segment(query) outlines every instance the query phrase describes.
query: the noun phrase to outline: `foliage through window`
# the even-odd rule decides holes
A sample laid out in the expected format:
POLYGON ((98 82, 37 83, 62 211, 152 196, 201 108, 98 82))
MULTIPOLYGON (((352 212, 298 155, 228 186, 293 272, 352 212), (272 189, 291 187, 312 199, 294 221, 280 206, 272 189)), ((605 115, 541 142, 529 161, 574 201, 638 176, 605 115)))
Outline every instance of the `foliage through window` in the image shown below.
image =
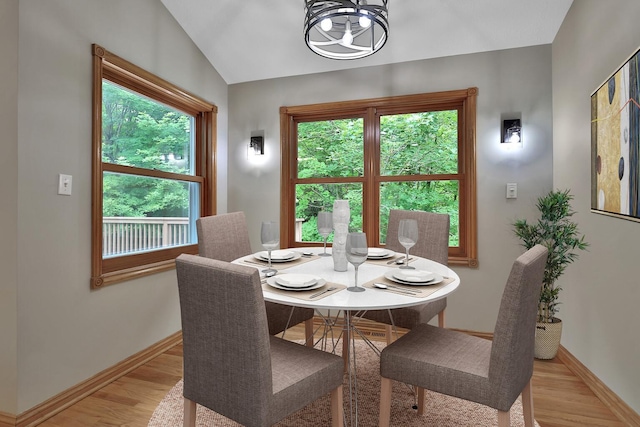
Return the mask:
POLYGON ((449 214, 451 223, 449 256, 451 263, 477 266, 475 175, 475 101, 477 90, 473 88, 467 90, 295 107, 281 107, 281 121, 283 146, 282 173, 283 186, 282 239, 288 246, 303 246, 323 241, 317 231, 317 213, 322 210, 331 211, 335 199, 346 199, 350 201, 351 215, 350 230, 367 232, 370 246, 384 245, 389 211, 393 209, 419 210, 449 214))
POLYGON ((97 287, 138 276, 172 268, 175 257, 182 252, 197 253, 197 240, 195 222, 199 217, 213 213, 213 165, 211 160, 215 107, 187 93, 167 82, 94 45, 94 113, 93 148, 92 271, 91 286, 97 287))

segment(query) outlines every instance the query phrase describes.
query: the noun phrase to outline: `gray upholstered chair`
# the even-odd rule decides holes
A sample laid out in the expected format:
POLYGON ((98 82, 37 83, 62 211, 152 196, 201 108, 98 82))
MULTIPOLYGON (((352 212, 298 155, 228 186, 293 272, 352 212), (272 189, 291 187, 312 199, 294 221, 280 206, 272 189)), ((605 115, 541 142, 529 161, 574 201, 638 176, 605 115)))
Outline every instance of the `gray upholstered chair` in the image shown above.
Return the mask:
MULTIPOLYGON (((429 259, 448 266, 448 256, 450 223, 449 215, 419 211, 391 210, 389 214, 386 243, 386 248, 394 251, 403 253, 405 250, 398 241, 398 230, 400 219, 415 219, 418 223, 419 236, 415 246, 410 249, 410 254, 429 259)), ((447 303, 446 297, 439 300, 418 306, 391 310, 394 326, 410 329, 421 323, 427 323, 438 314, 438 326, 445 327, 445 319, 444 314, 447 303)), ((371 310, 359 316, 367 319, 386 324, 386 333, 387 345, 391 342, 392 332, 392 324, 389 310, 371 310)))
MULTIPOLYGON (((196 223, 198 237, 199 255, 205 257, 229 262, 252 253, 245 215, 242 211, 199 218, 196 223)), ((265 301, 269 331, 270 335, 275 335, 294 325, 304 322, 307 346, 313 346, 313 322, 314 310, 307 308, 296 308, 265 301)))
POLYGON ((424 408, 424 389, 472 401, 498 410, 498 426, 509 426, 510 407, 522 392, 522 397, 525 426, 530 427, 534 426, 531 380, 533 371, 536 319, 538 303, 548 250, 543 246, 537 245, 519 257, 514 263, 503 293, 492 341, 476 337, 459 332, 424 324, 419 325, 384 349, 381 354, 380 367, 381 378, 380 427, 389 426, 390 416, 392 379, 418 387, 418 413, 422 415, 424 408))
POLYGON ((184 254, 175 259, 181 312, 184 362, 184 426, 195 426, 197 403, 248 427, 269 426, 320 398, 330 393, 332 426, 343 426, 342 396, 343 360, 338 356, 269 335, 259 273, 253 268, 188 254, 184 254))

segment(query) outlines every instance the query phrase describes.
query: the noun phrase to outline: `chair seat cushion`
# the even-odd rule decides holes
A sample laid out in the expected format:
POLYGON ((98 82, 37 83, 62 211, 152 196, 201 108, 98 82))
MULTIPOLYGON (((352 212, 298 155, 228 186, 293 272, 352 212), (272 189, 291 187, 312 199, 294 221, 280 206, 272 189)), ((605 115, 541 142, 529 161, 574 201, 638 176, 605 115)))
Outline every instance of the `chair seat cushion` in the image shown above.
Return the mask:
POLYGON ((312 319, 314 315, 314 309, 308 308, 294 307, 267 301, 265 301, 269 332, 270 335, 275 335, 284 331, 287 327, 291 327, 310 319, 312 319))
POLYGON ((318 396, 327 394, 342 384, 344 364, 342 358, 336 355, 301 345, 275 337, 270 337, 273 389, 274 398, 270 417, 273 423, 300 409, 316 400, 318 396))
POLYGON ((466 334, 425 324, 421 324, 383 350, 381 356, 381 376, 417 386, 441 393, 477 402, 494 408, 493 395, 488 378, 491 349, 491 341, 466 334))
MULTIPOLYGON (((439 313, 445 309, 448 301, 444 298, 428 303, 413 307, 400 308, 391 310, 393 317, 393 324, 398 327, 412 329, 420 323, 427 323, 439 313)), ((392 325, 388 310, 370 310, 359 316, 360 317, 389 325, 392 325)))

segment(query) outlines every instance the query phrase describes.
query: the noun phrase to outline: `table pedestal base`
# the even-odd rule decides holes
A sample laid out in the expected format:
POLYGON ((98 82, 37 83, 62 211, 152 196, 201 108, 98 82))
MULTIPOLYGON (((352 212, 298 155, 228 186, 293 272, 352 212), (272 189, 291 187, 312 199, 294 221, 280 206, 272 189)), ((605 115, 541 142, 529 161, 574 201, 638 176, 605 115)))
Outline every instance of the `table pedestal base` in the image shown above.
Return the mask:
POLYGON ((323 326, 321 326, 314 332, 318 332, 322 329, 320 336, 315 343, 322 350, 336 353, 339 345, 342 344, 341 351, 344 362, 344 370, 347 377, 349 393, 349 400, 348 405, 345 405, 345 426, 358 427, 358 394, 357 359, 355 339, 359 337, 364 342, 379 356, 381 351, 372 341, 357 328, 358 316, 361 312, 343 311, 339 311, 335 316, 318 314, 323 320, 323 326), (340 331, 337 335, 335 331, 340 331))

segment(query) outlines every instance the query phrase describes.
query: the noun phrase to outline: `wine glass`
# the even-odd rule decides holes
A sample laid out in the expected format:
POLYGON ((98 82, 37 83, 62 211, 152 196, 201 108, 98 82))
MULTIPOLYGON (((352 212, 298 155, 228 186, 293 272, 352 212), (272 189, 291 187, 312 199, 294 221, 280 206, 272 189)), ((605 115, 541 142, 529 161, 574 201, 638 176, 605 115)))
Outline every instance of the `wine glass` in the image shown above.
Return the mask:
POLYGON ((413 269, 415 268, 409 265, 409 249, 415 245, 417 241, 418 237, 418 225, 416 219, 404 219, 399 222, 398 240, 400 244, 406 249, 406 254, 405 263, 399 268, 404 269, 413 269))
POLYGON ((319 211, 317 218, 317 223, 318 233, 323 237, 324 241, 324 251, 318 256, 332 256, 326 252, 327 239, 333 228, 332 213, 324 211, 319 211))
POLYGON ((268 256, 268 268, 261 271, 267 276, 274 276, 278 271, 272 268, 271 252, 278 247, 280 234, 279 229, 279 223, 272 221, 263 221, 261 227, 261 242, 264 249, 267 250, 268 256))
POLYGON ((346 259, 355 267, 355 287, 347 287, 347 291, 358 292, 366 291, 364 287, 358 287, 358 269, 360 265, 366 261, 368 253, 366 234, 361 232, 357 232, 353 233, 348 233, 346 240, 346 259))

